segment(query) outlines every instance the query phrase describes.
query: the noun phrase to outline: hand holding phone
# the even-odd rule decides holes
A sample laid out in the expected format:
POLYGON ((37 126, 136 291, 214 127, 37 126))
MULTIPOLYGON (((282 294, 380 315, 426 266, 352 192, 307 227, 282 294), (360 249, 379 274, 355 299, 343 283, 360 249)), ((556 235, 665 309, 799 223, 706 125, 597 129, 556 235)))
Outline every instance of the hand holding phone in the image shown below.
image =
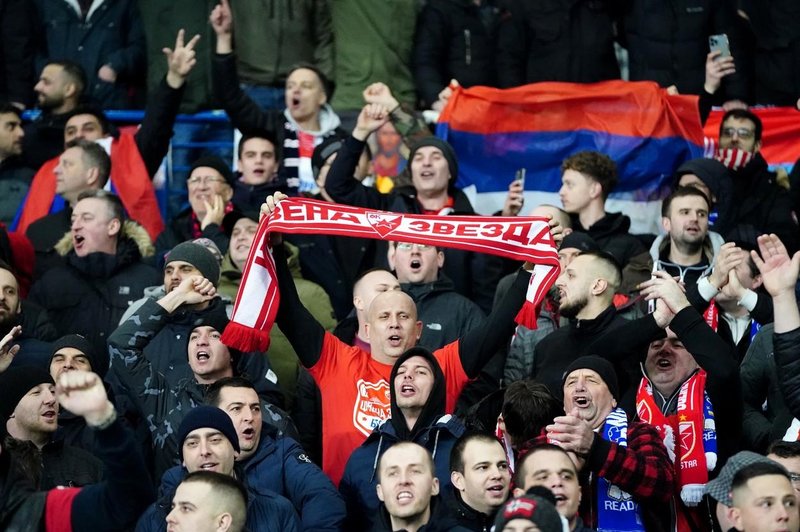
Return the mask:
POLYGON ((717 57, 717 60, 731 56, 728 36, 725 34, 718 34, 709 36, 709 48, 711 52, 721 52, 717 57))

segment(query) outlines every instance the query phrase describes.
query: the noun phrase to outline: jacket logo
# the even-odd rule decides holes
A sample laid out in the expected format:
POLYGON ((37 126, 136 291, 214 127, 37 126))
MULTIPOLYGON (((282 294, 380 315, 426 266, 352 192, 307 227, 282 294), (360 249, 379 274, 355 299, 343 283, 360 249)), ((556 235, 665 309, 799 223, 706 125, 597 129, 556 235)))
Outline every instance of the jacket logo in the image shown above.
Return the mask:
POLYGON ((120 286, 119 289, 119 295, 129 295, 130 293, 130 287, 128 286, 120 286))
POLYGON ((388 213, 375 212, 367 213, 367 219, 372 227, 381 237, 385 237, 399 227, 402 219, 402 216, 393 215, 388 213))
POLYGON ((353 424, 361 433, 367 436, 378 426, 390 416, 390 391, 388 382, 382 380, 377 383, 367 382, 360 378, 356 383, 357 389, 357 395, 353 415, 353 424))

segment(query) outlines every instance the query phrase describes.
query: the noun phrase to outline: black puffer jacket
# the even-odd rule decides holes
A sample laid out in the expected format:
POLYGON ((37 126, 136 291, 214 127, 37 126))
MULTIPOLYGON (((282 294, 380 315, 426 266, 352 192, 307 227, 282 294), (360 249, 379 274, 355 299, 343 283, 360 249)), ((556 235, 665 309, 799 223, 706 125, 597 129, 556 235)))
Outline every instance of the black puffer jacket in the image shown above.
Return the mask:
POLYGON ((778 375, 780 379, 779 383, 783 398, 791 416, 795 418, 800 418, 800 328, 787 332, 773 335, 774 357, 778 375))
MULTIPOLYGON (((42 278, 33 285, 28 299, 47 310, 60 336, 73 333, 84 334, 92 344, 96 353, 106 352, 106 338, 116 327, 129 304, 142 296, 145 288, 160 281, 161 277, 155 269, 141 261, 143 254, 152 254, 152 245, 143 228, 128 220, 123 227, 123 232, 117 246, 117 254, 93 253, 79 258, 72 249, 72 238, 67 234, 57 246, 57 250, 64 256, 64 263, 46 272, 42 278)), ((99 373, 104 373, 104 368, 94 368, 99 373)))
POLYGON ((507 88, 540 81, 594 82, 619 78, 620 74, 613 44, 614 40, 613 19, 619 0, 504 0, 506 8, 498 28, 497 61, 499 87, 507 88))
POLYGON ((451 79, 456 79, 463 88, 478 85, 494 86, 495 77, 494 31, 498 12, 493 5, 479 7, 471 0, 430 0, 418 16, 412 57, 413 71, 418 93, 424 107, 428 107, 437 101, 439 92, 447 86, 451 79))
POLYGON ((624 21, 624 35, 629 53, 630 79, 634 81, 643 80, 652 80, 664 87, 676 85, 680 93, 701 94, 705 77, 705 62, 709 49, 708 36, 716 34, 728 34, 733 57, 737 59, 737 72, 724 79, 723 84, 726 98, 748 100, 748 91, 741 63, 743 56, 736 24, 735 3, 722 0, 674 0, 667 2, 660 0, 629 0, 624 21))
POLYGON ((418 317, 423 323, 422 333, 417 345, 433 350, 436 350, 461 337, 469 330, 480 325, 486 317, 477 305, 455 291, 453 284, 446 276, 440 274, 440 278, 431 283, 401 283, 402 290, 412 297, 416 304, 418 317))

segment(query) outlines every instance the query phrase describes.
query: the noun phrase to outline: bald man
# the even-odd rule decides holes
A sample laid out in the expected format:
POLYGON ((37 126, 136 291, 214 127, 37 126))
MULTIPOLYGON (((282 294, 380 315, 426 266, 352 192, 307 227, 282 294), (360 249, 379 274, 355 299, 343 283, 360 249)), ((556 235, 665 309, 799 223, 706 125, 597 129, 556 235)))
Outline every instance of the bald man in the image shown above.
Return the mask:
MULTIPOLYGON (((350 346, 325 330, 301 304, 285 261, 283 245, 275 245, 275 255, 281 302, 276 321, 296 351, 300 360, 318 384, 322 395, 323 469, 338 486, 347 460, 354 449, 382 422, 390 416, 389 380, 393 363, 403 353, 417 343, 422 329, 413 300, 403 292, 391 290, 377 294, 368 307, 364 332, 370 347, 369 353, 357 346, 350 346)), ((465 336, 433 352, 446 378, 446 412, 452 413, 457 397, 468 380, 474 378, 499 347, 509 339, 514 329, 514 318, 524 302, 532 265, 526 263, 508 294, 482 325, 469 331, 465 336)), ((275 201, 271 196, 262 208, 262 212, 269 213, 274 209, 275 201)))

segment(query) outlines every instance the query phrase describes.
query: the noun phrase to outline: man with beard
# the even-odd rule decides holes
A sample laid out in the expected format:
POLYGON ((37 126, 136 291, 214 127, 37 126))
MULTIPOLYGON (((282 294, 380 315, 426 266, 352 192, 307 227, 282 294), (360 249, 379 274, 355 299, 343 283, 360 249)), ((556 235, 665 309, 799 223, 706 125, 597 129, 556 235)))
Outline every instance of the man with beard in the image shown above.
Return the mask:
POLYGON ((650 249, 651 256, 658 269, 666 271, 677 278, 687 286, 695 284, 702 274, 714 261, 715 257, 724 241, 720 235, 709 231, 709 199, 697 187, 679 187, 662 202, 662 226, 667 234, 657 237, 650 249))
MULTIPOLYGON (((612 301, 615 293, 621 282, 622 276, 619 266, 609 254, 602 252, 586 251, 574 258, 562 271, 555 284, 560 298, 558 310, 561 316, 570 319, 568 324, 552 332, 537 344, 534 353, 531 377, 547 386, 556 398, 561 398, 561 384, 563 373, 567 366, 580 356, 594 352, 602 352, 595 341, 600 334, 624 324, 626 320, 618 315, 612 301)), ((630 371, 635 375, 638 371, 634 368, 630 371)))
POLYGON ((19 327, 19 332, 15 334, 15 341, 26 355, 21 358, 14 358, 13 366, 34 365, 44 367, 48 362, 51 352, 50 342, 56 339, 58 335, 46 312, 36 305, 23 300, 20 293, 20 286, 16 275, 9 265, 0 261, 0 335, 5 335, 11 332, 15 327, 19 327))
POLYGON ((352 453, 347 463, 339 488, 346 501, 348 510, 347 528, 353 530, 369 530, 375 524, 374 520, 381 501, 388 502, 376 493, 376 487, 381 482, 380 467, 382 453, 405 442, 412 442, 425 448, 432 458, 432 472, 438 481, 444 497, 450 498, 450 453, 456 441, 464 432, 464 425, 453 416, 445 415, 445 379, 440 366, 430 351, 420 347, 414 347, 402 354, 393 365, 391 379, 391 416, 375 429, 365 442, 352 453))
POLYGON ((23 142, 23 153, 27 165, 37 169, 47 161, 55 157, 64 149, 64 128, 73 110, 77 108, 82 98, 86 83, 86 76, 81 66, 69 60, 47 62, 42 70, 38 81, 34 87, 36 95, 38 107, 42 112, 37 118, 25 126, 25 138, 23 142))
POLYGON ((763 125, 759 117, 747 110, 733 109, 724 115, 720 126, 718 159, 729 168, 733 186, 734 225, 754 227, 757 234, 776 233, 791 254, 800 249, 800 242, 797 213, 793 211, 793 202, 789 192, 776 182, 777 175, 769 170, 766 160, 761 154, 763 125))
POLYGON ((23 201, 35 171, 30 167, 25 165, 21 157, 24 134, 20 109, 8 103, 0 103, 0 222, 8 225, 12 222, 19 204, 23 201))

